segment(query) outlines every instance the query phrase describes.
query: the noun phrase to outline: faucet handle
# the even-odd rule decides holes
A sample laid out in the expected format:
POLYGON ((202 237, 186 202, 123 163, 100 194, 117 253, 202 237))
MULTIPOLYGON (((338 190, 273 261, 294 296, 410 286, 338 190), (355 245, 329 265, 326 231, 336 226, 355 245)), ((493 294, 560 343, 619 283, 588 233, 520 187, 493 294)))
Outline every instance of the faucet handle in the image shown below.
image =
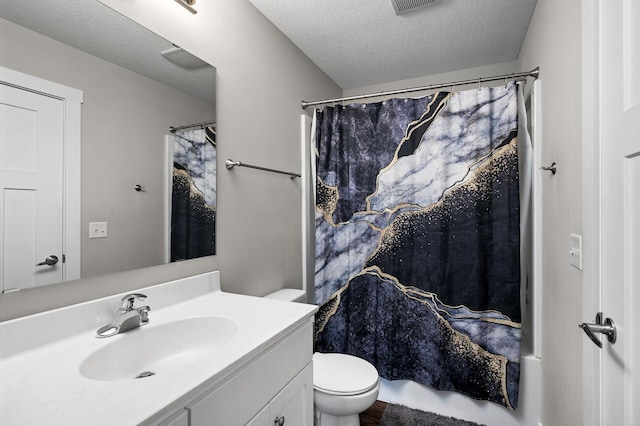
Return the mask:
POLYGON ((119 310, 124 311, 128 311, 133 310, 135 300, 143 301, 148 297, 144 294, 140 293, 131 293, 133 294, 128 294, 124 296, 121 300, 121 305, 119 310))
POLYGON ((148 314, 151 309, 149 306, 143 306, 138 308, 137 309, 138 313, 139 313, 141 325, 147 324, 149 322, 149 318, 148 314))

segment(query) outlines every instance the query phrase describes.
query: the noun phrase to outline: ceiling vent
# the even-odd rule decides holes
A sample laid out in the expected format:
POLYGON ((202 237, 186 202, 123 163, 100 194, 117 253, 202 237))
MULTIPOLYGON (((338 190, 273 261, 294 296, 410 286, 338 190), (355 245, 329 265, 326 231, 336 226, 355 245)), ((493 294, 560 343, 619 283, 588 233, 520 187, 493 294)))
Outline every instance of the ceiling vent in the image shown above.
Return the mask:
POLYGON ((434 5, 440 3, 441 0, 390 0, 393 7, 397 15, 405 14, 418 9, 428 6, 434 5))

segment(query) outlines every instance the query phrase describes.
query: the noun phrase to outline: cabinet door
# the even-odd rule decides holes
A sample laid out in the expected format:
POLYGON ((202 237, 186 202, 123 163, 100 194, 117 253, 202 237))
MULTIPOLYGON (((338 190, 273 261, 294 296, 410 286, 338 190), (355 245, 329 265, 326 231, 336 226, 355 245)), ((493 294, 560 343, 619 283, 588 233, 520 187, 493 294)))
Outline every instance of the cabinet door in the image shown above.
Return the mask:
POLYGON ((286 385, 283 389, 271 402, 269 406, 271 415, 270 421, 265 426, 313 426, 313 382, 312 365, 310 362, 293 380, 286 385))
POLYGON ((244 426, 262 426, 271 425, 270 420, 271 417, 270 412, 270 408, 268 404, 254 417, 244 426))
MULTIPOLYGON (((312 328, 313 324, 311 319, 294 332, 253 361, 249 363, 226 379, 226 381, 210 392, 206 392, 184 406, 190 413, 190 426, 240 426, 249 424, 254 425, 256 415, 278 397, 292 382, 291 378, 296 377, 309 366, 312 358, 312 328)), ((299 423, 287 422, 288 425, 303 426, 310 425, 313 423, 299 423)), ((312 403, 312 370, 308 378, 311 391, 311 405, 312 403)), ((272 426, 274 420, 268 420, 267 425, 272 426)))

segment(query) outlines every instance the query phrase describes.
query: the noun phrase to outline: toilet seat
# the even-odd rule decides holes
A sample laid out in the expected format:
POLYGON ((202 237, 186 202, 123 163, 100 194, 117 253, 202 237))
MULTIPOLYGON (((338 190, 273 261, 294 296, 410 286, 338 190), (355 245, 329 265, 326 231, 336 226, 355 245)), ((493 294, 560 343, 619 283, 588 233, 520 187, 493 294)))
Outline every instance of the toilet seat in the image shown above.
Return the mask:
POLYGON ((362 394, 372 389, 378 385, 379 381, 379 377, 376 368, 367 361, 351 355, 334 353, 314 353, 313 358, 314 388, 319 391, 329 394, 346 396, 362 394))

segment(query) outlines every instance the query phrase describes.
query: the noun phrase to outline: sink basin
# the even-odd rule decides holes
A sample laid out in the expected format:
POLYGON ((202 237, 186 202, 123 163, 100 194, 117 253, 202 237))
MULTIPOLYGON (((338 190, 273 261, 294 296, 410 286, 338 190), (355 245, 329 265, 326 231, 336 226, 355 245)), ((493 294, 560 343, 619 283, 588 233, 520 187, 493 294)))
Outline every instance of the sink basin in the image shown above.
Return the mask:
POLYGON ((114 340, 91 354, 80 364, 80 372, 84 377, 95 380, 110 381, 141 379, 179 369, 191 363, 213 354, 231 340, 237 332, 237 325, 229 319, 218 317, 198 317, 184 319, 157 325, 152 323, 109 338, 114 340))

